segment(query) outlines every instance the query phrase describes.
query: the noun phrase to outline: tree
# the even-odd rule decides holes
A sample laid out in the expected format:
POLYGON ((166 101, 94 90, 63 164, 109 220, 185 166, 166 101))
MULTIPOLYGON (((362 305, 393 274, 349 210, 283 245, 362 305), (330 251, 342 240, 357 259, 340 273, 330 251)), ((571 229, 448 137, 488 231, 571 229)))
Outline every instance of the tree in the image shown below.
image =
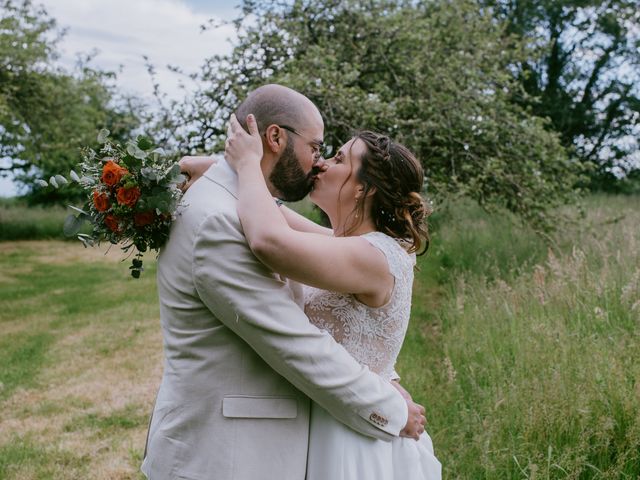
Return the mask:
POLYGON ((96 134, 101 127, 109 128, 115 137, 128 136, 137 123, 136 108, 129 104, 115 105, 115 94, 112 84, 113 74, 92 69, 86 61, 81 63, 75 72, 69 73, 51 65, 56 57, 56 46, 62 32, 57 32, 55 22, 43 8, 37 7, 27 0, 18 3, 13 0, 2 0, 0 14, 0 157, 8 159, 9 164, 1 169, 5 174, 10 173, 26 187, 33 201, 53 200, 79 193, 69 189, 51 192, 39 189, 34 182, 36 178, 67 172, 80 161, 80 147, 95 143, 96 134))
POLYGON ((578 169, 565 153, 556 135, 545 129, 545 122, 510 100, 519 87, 508 67, 520 59, 518 45, 505 45, 503 32, 489 15, 482 13, 476 2, 469 0, 443 0, 435 2, 338 0, 313 1, 299 0, 294 2, 244 1, 242 18, 236 22, 238 41, 231 55, 211 57, 194 77, 205 87, 183 102, 169 106, 176 117, 164 129, 165 135, 186 150, 199 151, 221 146, 227 117, 249 90, 268 82, 279 82, 305 93, 318 105, 325 119, 325 139, 337 146, 351 136, 354 130, 366 128, 386 132, 412 149, 422 159, 427 175, 427 191, 432 198, 454 194, 470 195, 487 208, 503 205, 539 229, 551 227, 549 211, 572 197, 578 169))
POLYGON ((514 35, 525 41, 528 47, 526 57, 515 64, 516 75, 527 95, 515 98, 519 103, 529 108, 537 115, 551 119, 550 126, 559 133, 564 146, 573 150, 583 162, 595 165, 591 175, 591 186, 597 188, 614 188, 621 177, 640 167, 639 145, 637 139, 640 132, 640 11, 637 0, 568 0, 560 2, 553 0, 483 0, 500 22, 506 22, 505 34, 514 35))

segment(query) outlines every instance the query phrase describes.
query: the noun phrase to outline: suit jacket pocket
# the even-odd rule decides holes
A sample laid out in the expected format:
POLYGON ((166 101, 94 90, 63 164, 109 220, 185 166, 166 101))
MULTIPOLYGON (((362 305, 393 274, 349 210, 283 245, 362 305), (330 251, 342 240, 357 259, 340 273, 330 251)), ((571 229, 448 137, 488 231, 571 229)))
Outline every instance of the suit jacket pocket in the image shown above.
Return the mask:
POLYGON ((293 397, 259 396, 235 395, 228 395, 223 398, 222 412, 224 417, 233 418, 261 418, 284 419, 292 419, 297 417, 297 400, 293 397))

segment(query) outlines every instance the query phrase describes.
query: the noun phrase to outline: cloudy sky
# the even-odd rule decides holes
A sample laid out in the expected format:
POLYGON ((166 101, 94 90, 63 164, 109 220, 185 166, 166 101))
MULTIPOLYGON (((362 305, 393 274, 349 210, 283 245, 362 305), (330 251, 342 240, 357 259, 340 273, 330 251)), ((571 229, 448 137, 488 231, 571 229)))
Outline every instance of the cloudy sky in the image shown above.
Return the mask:
MULTIPOLYGON (((234 37, 233 27, 225 26, 201 33, 200 25, 207 23, 209 19, 231 20, 240 12, 237 8, 240 0, 34 0, 44 5, 50 16, 56 19, 59 27, 67 29, 67 33, 60 44, 61 56, 60 63, 70 69, 75 65, 78 53, 98 52, 93 61, 94 66, 107 70, 118 71, 118 87, 142 97, 148 97, 151 93, 152 85, 143 60, 143 54, 157 67, 158 79, 163 90, 174 97, 180 95, 177 87, 178 77, 165 68, 168 64, 178 66, 189 72, 197 69, 203 59, 214 54, 230 52, 230 42, 234 37)), ((8 179, 0 178, 0 196, 12 196, 16 194, 15 185, 8 179)))
POLYGON ((233 28, 228 25, 201 33, 200 26, 212 19, 231 20, 238 12, 236 6, 240 1, 204 0, 39 0, 62 28, 68 28, 67 34, 60 45, 62 53, 60 61, 66 66, 71 67, 75 64, 78 52, 99 51, 93 63, 104 69, 119 71, 119 82, 122 88, 143 96, 150 95, 151 83, 144 64, 143 55, 147 56, 157 68, 161 85, 171 93, 177 94, 175 87, 177 78, 164 67, 169 64, 181 67, 188 71, 197 68, 205 57, 230 51, 230 41, 234 35, 233 28))

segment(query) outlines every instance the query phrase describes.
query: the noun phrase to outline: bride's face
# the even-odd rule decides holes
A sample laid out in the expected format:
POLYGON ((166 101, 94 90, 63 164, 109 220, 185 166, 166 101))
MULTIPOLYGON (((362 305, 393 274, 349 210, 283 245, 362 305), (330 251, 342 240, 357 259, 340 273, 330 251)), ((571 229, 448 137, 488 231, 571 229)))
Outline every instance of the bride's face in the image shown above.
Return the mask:
POLYGON ((351 139, 338 150, 334 157, 325 160, 326 170, 317 175, 310 197, 311 201, 331 217, 336 215, 344 217, 353 211, 355 206, 358 189, 362 186, 357 177, 357 173, 361 165, 361 157, 366 151, 366 145, 359 139, 351 139))

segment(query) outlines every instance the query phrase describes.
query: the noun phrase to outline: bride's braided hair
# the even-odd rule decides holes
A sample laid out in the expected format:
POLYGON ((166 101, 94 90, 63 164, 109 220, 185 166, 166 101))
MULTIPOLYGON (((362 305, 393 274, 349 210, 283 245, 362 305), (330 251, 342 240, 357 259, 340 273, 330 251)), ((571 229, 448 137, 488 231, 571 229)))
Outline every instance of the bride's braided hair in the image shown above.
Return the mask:
MULTIPOLYGON (((364 195, 375 189, 372 196, 371 215, 377 229, 395 238, 403 239, 409 242, 409 251, 424 254, 428 248, 429 242, 428 228, 424 219, 431 213, 420 194, 423 184, 424 175, 422 166, 413 154, 404 146, 393 141, 387 136, 368 131, 361 131, 354 136, 363 142, 367 148, 361 159, 361 166, 357 174, 358 180, 364 184, 364 195)), ((362 219, 364 215, 364 202, 360 202, 356 207, 357 216, 362 219)))

